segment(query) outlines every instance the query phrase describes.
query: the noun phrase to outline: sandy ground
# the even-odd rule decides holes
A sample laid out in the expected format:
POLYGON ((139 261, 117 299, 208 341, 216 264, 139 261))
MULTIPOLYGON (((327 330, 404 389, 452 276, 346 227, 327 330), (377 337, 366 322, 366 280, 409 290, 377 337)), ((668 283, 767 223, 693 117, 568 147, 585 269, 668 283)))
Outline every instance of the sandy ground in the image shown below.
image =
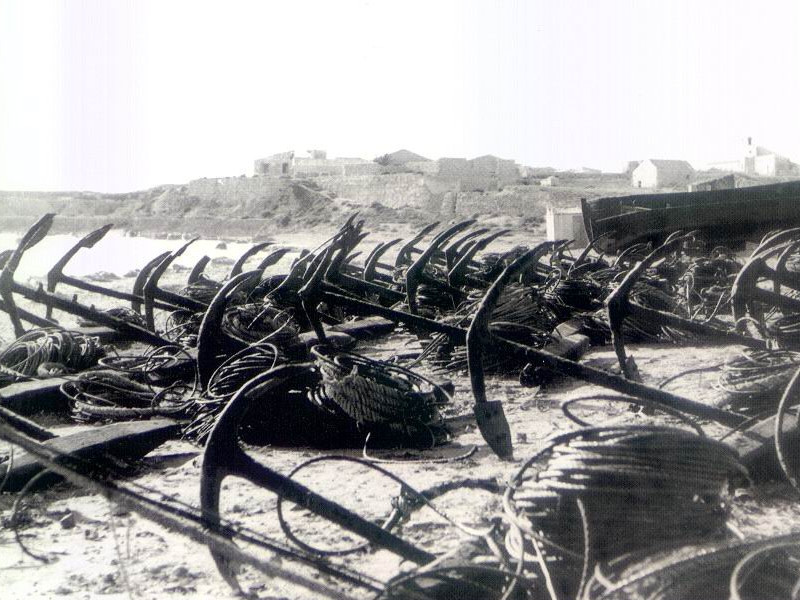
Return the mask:
MULTIPOLYGON (((19 531, 28 549, 47 558, 46 564, 22 554, 8 525, 14 496, 0 494, 0 582, 3 598, 234 598, 238 596, 219 575, 207 549, 181 535, 113 506, 101 497, 65 486, 29 497, 29 523, 19 531)), ((374 454, 395 461, 381 465, 418 490, 452 479, 491 477, 505 482, 552 434, 576 428, 557 408, 563 400, 602 390, 570 381, 557 381, 540 390, 520 387, 515 378, 489 378, 488 398, 503 401, 514 439, 515 461, 502 462, 488 450, 476 428, 470 425, 447 446, 421 453, 374 454), (467 453, 474 445, 477 450, 466 459, 441 461, 467 453)), ((391 510, 391 499, 398 494, 400 486, 361 466, 326 463, 299 476, 303 483, 372 519, 379 519, 391 510)), ((198 507, 203 449, 186 442, 171 441, 149 455, 127 483, 141 485, 174 499, 198 507)), ((746 537, 800 530, 800 511, 785 485, 775 484, 739 493, 732 499, 730 522, 746 537)), ((665 378, 699 365, 717 364, 741 350, 735 347, 685 346, 629 346, 646 383, 657 384, 665 378)), ((231 478, 223 483, 222 515, 271 538, 284 540, 277 521, 275 496, 244 481, 231 478)), ((404 538, 438 555, 456 547, 466 536, 430 509, 421 509, 400 530, 404 538)), ((502 511, 498 497, 488 493, 463 490, 446 495, 436 502, 438 509, 460 524, 481 528, 502 511)), ((353 542, 353 536, 298 510, 287 510, 287 517, 301 540, 321 546, 339 548, 353 542)), ((411 566, 383 550, 352 554, 336 560, 383 580, 411 566)), ((241 586, 253 598, 313 598, 315 594, 277 579, 269 579, 248 570, 240 577, 241 586)), ((324 453, 306 449, 250 448, 250 455, 286 475, 300 462, 324 453)), ((597 402, 577 412, 590 422, 649 422, 654 418, 631 413, 624 403, 597 402)), ((713 387, 715 372, 684 377, 668 385, 671 391, 706 402, 714 402, 718 393, 713 387)), ((399 334, 360 348, 371 356, 384 357, 418 348, 415 338, 399 334)), ((448 416, 469 415, 473 402, 467 377, 463 373, 452 376, 456 392, 448 416)), ((612 370, 617 369, 611 348, 596 348, 583 359, 591 365, 612 370)), ((266 560, 295 569, 291 563, 255 549, 266 560)), ((74 424, 48 422, 60 432, 75 430, 74 424)), ((129 290, 133 279, 123 278, 112 285, 129 290)), ((369 594, 342 586, 343 593, 366 598, 369 594)), ((331 584, 329 579, 297 566, 315 580, 331 584)), ((508 243, 533 241, 524 233, 508 243)), ((171 284, 176 285, 186 274, 171 274, 171 284)), ((341 455, 360 456, 360 451, 341 451, 341 455)), ((710 436, 722 431, 707 427, 710 436)), ((84 298, 99 305, 101 298, 84 298)))

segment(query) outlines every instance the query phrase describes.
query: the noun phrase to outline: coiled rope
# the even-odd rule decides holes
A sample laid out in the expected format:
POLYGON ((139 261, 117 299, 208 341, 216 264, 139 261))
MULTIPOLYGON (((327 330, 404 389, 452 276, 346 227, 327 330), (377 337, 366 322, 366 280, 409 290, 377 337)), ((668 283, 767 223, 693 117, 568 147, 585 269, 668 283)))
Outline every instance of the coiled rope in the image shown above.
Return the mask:
POLYGON ((721 443, 670 427, 638 426, 634 427, 595 427, 559 435, 526 462, 513 478, 503 498, 505 515, 515 535, 509 537, 512 555, 533 555, 551 581, 549 588, 568 588, 572 597, 584 587, 593 564, 629 552, 721 534, 725 531, 726 505, 723 490, 731 481, 746 478, 747 474, 733 450, 721 443))
POLYGON ((44 328, 30 330, 15 340, 0 353, 0 383, 5 382, 10 383, 17 380, 36 377, 38 375, 47 376, 49 373, 42 373, 39 367, 59 367, 63 372, 72 373, 95 366, 100 358, 105 355, 105 350, 96 337, 58 328, 44 328))
POLYGON ((425 424, 436 422, 440 418, 438 409, 450 401, 446 393, 434 382, 414 372, 399 366, 371 359, 355 354, 335 351, 322 345, 312 348, 311 353, 315 360, 322 376, 322 392, 359 424, 392 424, 403 425, 415 422, 425 424))

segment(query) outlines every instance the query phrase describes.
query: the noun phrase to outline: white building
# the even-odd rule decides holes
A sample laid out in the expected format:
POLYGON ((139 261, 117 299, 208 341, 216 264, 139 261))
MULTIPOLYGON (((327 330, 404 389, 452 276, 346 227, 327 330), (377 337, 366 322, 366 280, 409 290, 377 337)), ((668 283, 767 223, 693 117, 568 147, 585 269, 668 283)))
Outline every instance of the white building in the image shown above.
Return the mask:
POLYGON ((692 167, 687 161, 678 160, 645 159, 633 171, 631 177, 632 187, 645 188, 683 187, 687 186, 694 172, 692 167))
POLYGON ((545 218, 547 239, 551 241, 564 240, 574 240, 574 247, 579 248, 587 247, 589 241, 586 232, 584 224, 582 211, 580 207, 570 208, 555 208, 548 206, 546 210, 546 214, 545 218))
POLYGON ((716 170, 744 173, 750 175, 772 176, 779 175, 795 175, 800 174, 800 167, 787 158, 780 155, 764 147, 753 145, 752 138, 748 138, 740 158, 732 160, 709 163, 708 167, 716 170))

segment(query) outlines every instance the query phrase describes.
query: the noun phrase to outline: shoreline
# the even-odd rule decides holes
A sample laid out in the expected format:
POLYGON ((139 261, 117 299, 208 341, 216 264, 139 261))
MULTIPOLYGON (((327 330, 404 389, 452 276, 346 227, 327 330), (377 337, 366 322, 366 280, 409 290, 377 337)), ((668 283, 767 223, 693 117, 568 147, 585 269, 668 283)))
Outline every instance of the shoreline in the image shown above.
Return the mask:
MULTIPOLYGON (((109 223, 113 224, 115 230, 122 230, 127 237, 147 237, 155 239, 177 239, 197 237, 210 240, 249 242, 265 241, 277 233, 298 233, 312 229, 320 232, 335 231, 336 225, 319 224, 304 226, 300 223, 285 225, 278 224, 276 219, 248 218, 151 217, 143 217, 85 216, 57 215, 49 234, 59 234, 82 235, 109 223)), ((5 215, 0 218, 0 233, 25 233, 39 217, 35 216, 11 216, 5 215)))

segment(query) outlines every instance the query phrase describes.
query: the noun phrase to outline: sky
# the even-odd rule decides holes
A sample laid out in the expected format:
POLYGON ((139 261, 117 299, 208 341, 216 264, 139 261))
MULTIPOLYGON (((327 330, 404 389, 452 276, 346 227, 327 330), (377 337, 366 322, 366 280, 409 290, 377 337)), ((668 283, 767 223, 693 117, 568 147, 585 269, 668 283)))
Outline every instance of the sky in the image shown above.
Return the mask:
POLYGON ((629 160, 648 158, 687 159, 699 168, 709 161, 737 158, 746 138, 800 162, 800 1, 628 0, 322 0, 205 2, 201 0, 0 0, 0 189, 128 191, 203 177, 251 175, 254 159, 287 150, 326 149, 329 156, 374 157, 403 147, 430 158, 493 154, 532 166, 591 167, 620 172, 629 160))

